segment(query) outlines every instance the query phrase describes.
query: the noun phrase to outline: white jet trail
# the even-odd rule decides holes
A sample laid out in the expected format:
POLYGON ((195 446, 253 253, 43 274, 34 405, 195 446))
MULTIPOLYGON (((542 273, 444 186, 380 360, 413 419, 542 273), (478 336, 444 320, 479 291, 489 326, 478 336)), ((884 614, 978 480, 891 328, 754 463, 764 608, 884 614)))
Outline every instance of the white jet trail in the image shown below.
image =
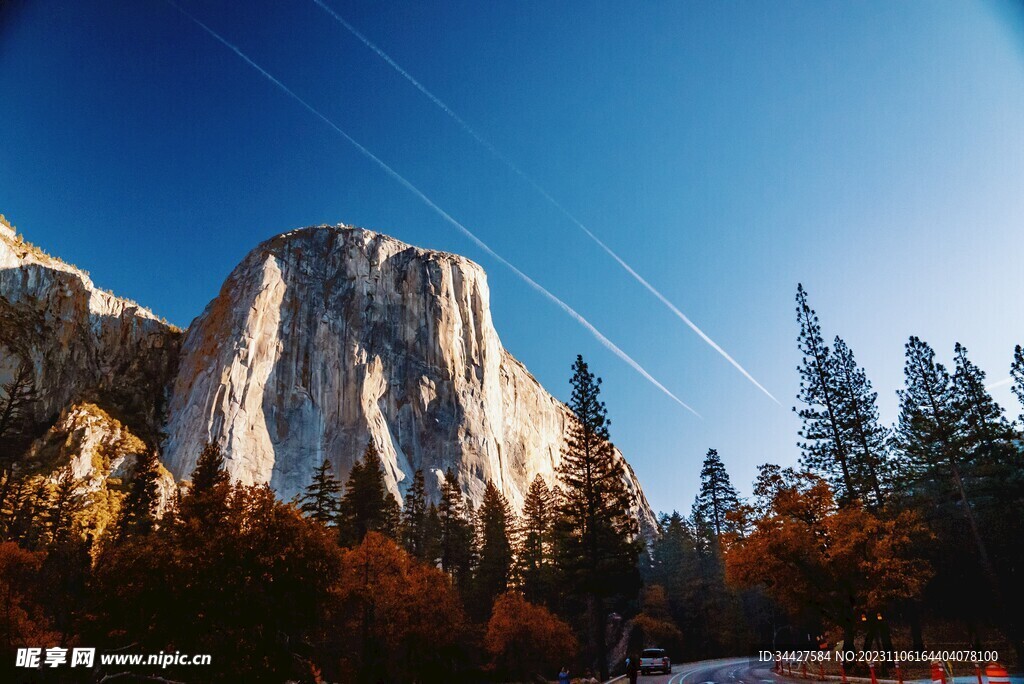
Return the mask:
POLYGON ((1013 383, 1013 377, 1009 377, 991 384, 984 388, 989 391, 1013 383))
POLYGON ((330 127, 387 174, 417 197, 442 218, 457 229, 479 247, 508 268, 528 285, 564 311, 586 329, 604 346, 665 394, 698 418, 703 417, 675 395, 651 375, 637 362, 605 336, 585 318, 571 307, 531 278, 491 248, 461 223, 452 217, 409 181, 357 141, 322 113, 307 102, 211 28, 171 0, 166 0, 170 5, 243 60, 281 90, 330 127))
POLYGON ((777 404, 782 404, 745 369, 661 293, 552 196, 535 180, 474 129, 445 103, 424 86, 380 48, 321 0, 312 0, 368 48, 376 54, 453 120, 492 155, 525 181, 549 203, 580 229, 639 283, 663 303, 666 307, 761 391, 777 404))

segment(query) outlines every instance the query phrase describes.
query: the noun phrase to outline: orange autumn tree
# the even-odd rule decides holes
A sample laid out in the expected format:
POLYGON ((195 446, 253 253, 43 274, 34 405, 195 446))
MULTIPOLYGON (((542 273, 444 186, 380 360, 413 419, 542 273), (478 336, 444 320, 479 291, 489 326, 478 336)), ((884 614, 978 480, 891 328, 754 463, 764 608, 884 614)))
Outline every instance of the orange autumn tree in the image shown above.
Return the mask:
POLYGON ((13 663, 13 649, 20 647, 54 646, 61 643, 61 635, 53 629, 49 620, 44 613, 40 597, 33 592, 34 588, 42 592, 38 579, 44 557, 43 553, 24 550, 12 542, 2 542, 0 546, 0 652, 10 656, 13 663))
POLYGON ((726 574, 728 582, 743 587, 760 586, 795 617, 820 620, 828 627, 842 628, 845 640, 852 640, 855 625, 862 614, 883 613, 897 601, 919 598, 932 573, 929 563, 914 553, 928 532, 914 511, 875 514, 855 502, 839 509, 827 481, 813 474, 763 465, 755 489, 759 503, 752 512, 753 530, 747 537, 731 539, 726 554, 726 574))
POLYGON ((451 670, 466 632, 466 622, 459 598, 447 576, 439 569, 417 562, 390 539, 377 532, 369 532, 358 546, 344 551, 341 572, 334 589, 334 626, 343 643, 338 645, 341 656, 340 680, 345 681, 439 681, 451 670))
POLYGON ((499 596, 495 601, 485 637, 485 646, 492 659, 491 666, 500 673, 524 679, 534 674, 547 675, 558 671, 559 667, 568 663, 575 656, 577 644, 569 626, 544 607, 528 602, 521 593, 512 591, 499 596))

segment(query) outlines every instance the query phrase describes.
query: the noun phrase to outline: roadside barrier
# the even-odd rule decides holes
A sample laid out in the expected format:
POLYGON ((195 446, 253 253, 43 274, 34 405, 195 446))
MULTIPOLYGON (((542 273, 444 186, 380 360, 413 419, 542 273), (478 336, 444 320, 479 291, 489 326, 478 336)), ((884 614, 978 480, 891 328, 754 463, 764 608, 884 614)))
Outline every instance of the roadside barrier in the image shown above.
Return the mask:
POLYGON ((988 680, 988 684, 1010 684, 1010 681, 1008 671, 1001 665, 997 662, 993 662, 986 666, 985 674, 988 680))
POLYGON ((869 663, 869 668, 870 674, 871 684, 878 684, 878 681, 876 675, 874 662, 869 663))

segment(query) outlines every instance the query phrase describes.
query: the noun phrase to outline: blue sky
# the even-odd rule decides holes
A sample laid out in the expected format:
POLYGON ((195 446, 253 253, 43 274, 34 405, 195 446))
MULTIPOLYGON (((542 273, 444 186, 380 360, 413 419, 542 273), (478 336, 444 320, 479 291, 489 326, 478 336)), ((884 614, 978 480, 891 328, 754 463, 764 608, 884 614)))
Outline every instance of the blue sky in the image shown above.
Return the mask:
MULTIPOLYGON (((417 245, 462 253, 489 270, 494 321, 505 344, 556 396, 567 397, 571 362, 581 352, 602 377, 615 440, 631 460, 656 510, 689 509, 704 451, 715 446, 745 494, 760 462, 796 463, 797 422, 791 411, 798 382, 793 295, 803 281, 829 335, 843 334, 877 386, 884 419, 895 418, 904 342, 913 333, 931 342, 947 360, 959 340, 995 382, 1006 377, 1014 343, 1024 343, 1021 253, 1024 194, 1024 37, 1017 8, 1007 4, 902 2, 674 3, 328 2, 526 172, 689 316, 784 403, 776 406, 652 297, 534 190, 311 1, 233 3, 184 0, 180 3, 385 161, 503 255, 581 313, 705 419, 689 415, 359 153, 341 137, 163 1, 15 2, 0 19, 0 209, 35 243, 90 271, 97 284, 139 301, 182 326, 198 315, 235 264, 261 239, 301 225, 344 222, 380 230, 417 245)), ((1013 416, 1021 410, 1004 386, 994 393, 1013 416)))

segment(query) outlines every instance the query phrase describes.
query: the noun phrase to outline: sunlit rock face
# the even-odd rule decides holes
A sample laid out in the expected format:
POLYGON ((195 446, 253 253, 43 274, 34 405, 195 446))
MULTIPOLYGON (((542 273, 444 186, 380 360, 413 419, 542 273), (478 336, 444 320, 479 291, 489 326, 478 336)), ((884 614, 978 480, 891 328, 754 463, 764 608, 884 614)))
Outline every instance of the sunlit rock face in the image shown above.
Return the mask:
MULTIPOLYGON (((457 469, 467 494, 478 505, 487 481, 492 479, 517 509, 536 474, 553 484, 568 428, 568 412, 502 346, 491 319, 487 279, 479 265, 456 255, 415 248, 383 235, 356 228, 319 226, 277 236, 255 248, 228 278, 218 295, 184 334, 139 305, 95 287, 88 274, 31 246, 0 220, 0 383, 8 382, 18 367, 28 367, 37 399, 31 408, 31 430, 17 452, 24 465, 66 464, 87 484, 122 476, 117 461, 97 479, 94 454, 121 440, 125 429, 149 445, 162 444, 161 459, 177 479, 187 479, 206 441, 222 444, 231 476, 245 483, 268 483, 286 500, 302 491, 324 459, 343 480, 371 439, 383 454, 388 485, 401 499, 416 469, 423 468, 433 496, 446 468, 457 469), (55 445, 75 434, 74 448, 55 445)), ((629 466, 626 484, 635 492, 642 519, 651 524, 653 516, 629 466)))
MULTIPOLYGON (((85 530, 97 534, 114 521, 120 502, 135 476, 138 459, 151 448, 122 423, 94 404, 81 402, 62 411, 55 424, 33 443, 17 464, 18 473, 26 476, 40 475, 54 484, 66 474, 76 482, 75 493, 83 504, 82 525, 85 530)), ((156 512, 159 517, 169 507, 177 490, 175 479, 162 465, 158 465, 156 512)))
POLYGON ((94 401, 115 412, 143 434, 156 432, 163 420, 166 390, 174 374, 181 333, 142 307, 96 287, 87 273, 54 258, 20 239, 10 227, 0 221, 0 384, 8 382, 20 365, 29 367, 37 401, 31 405, 31 424, 45 428, 56 420, 60 412, 77 401, 94 401))
MULTIPOLYGON (((172 389, 163 460, 177 478, 187 478, 208 439, 222 444, 231 476, 245 483, 268 482, 285 499, 301 492, 324 459, 342 479, 372 439, 384 458, 388 486, 401 498, 416 469, 423 468, 434 495, 445 468, 456 468, 470 498, 479 503, 487 480, 493 480, 518 510, 531 480, 539 474, 552 484, 567 433, 567 408, 549 394, 503 347, 492 324, 486 275, 478 265, 460 256, 420 249, 365 229, 319 226, 280 235, 257 246, 231 274, 218 295, 188 329, 172 389)), ((646 523, 651 521, 651 512, 631 469, 627 478, 646 523)))

